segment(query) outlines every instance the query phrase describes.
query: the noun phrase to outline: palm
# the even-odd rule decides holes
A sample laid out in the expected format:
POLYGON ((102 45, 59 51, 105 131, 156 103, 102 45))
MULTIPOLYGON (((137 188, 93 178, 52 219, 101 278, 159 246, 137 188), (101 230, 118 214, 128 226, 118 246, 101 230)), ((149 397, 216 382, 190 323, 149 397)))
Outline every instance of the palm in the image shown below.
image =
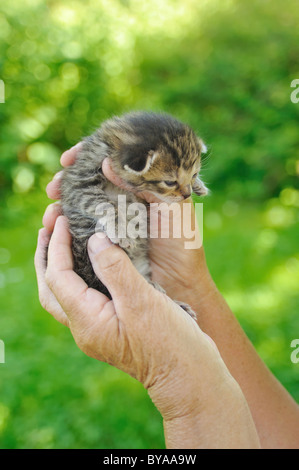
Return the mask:
MULTIPOLYGON (((203 248, 199 247, 195 249, 187 249, 186 243, 191 242, 184 235, 184 224, 190 223, 182 218, 184 204, 190 204, 191 208, 191 218, 195 219, 195 212, 192 204, 189 200, 178 204, 173 212, 169 211, 166 205, 164 213, 162 208, 160 215, 159 223, 160 229, 164 217, 170 228, 169 236, 165 238, 162 237, 160 231, 158 238, 150 238, 150 256, 153 281, 158 282, 166 291, 169 296, 176 299, 180 293, 184 294, 185 290, 191 288, 194 281, 194 273, 199 271, 205 267, 205 260, 203 248), (172 233, 172 227, 181 227, 181 237, 175 238, 172 233)), ((195 221, 194 227, 198 236, 200 235, 195 221)))

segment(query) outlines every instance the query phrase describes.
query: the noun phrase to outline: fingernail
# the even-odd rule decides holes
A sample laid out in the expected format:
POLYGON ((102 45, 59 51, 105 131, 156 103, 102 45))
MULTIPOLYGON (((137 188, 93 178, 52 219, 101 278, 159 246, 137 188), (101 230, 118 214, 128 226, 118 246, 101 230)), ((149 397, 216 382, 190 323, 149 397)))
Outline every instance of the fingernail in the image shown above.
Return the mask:
POLYGON ((105 233, 101 232, 97 232, 89 239, 88 244, 88 249, 91 254, 96 254, 108 248, 113 245, 112 243, 106 235, 105 233))
POLYGON ((56 202, 51 204, 47 206, 45 213, 46 212, 51 212, 49 213, 60 211, 61 213, 61 205, 60 201, 58 201, 56 202))
POLYGON ((72 146, 70 150, 80 148, 82 146, 82 142, 77 143, 76 145, 72 146))
POLYGON ((39 242, 43 242, 47 244, 48 244, 49 241, 51 237, 51 233, 45 228, 44 227, 40 229, 39 228, 38 235, 38 240, 39 242))
POLYGON ((53 180, 57 180, 61 178, 63 174, 63 170, 60 171, 54 175, 53 180))

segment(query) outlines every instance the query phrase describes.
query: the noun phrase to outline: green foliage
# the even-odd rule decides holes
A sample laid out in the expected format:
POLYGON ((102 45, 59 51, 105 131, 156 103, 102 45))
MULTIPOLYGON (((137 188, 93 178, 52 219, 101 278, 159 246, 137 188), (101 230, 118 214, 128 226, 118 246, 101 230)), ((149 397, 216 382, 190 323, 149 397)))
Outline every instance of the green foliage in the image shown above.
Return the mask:
POLYGON ((44 194, 45 186, 59 166, 60 153, 92 132, 107 117, 133 109, 164 110, 191 124, 204 139, 210 150, 203 167, 203 175, 213 193, 204 203, 204 236, 208 262, 215 280, 260 354, 275 374, 297 399, 299 366, 290 362, 290 341, 299 336, 297 279, 299 274, 298 235, 297 229, 299 200, 298 105, 290 101, 291 81, 298 77, 299 12, 296 0, 259 1, 212 0, 208 2, 169 0, 101 0, 76 1, 12 0, 0 5, 0 78, 5 82, 5 103, 0 103, 0 169, 1 203, 0 270, 0 339, 5 340, 6 364, 0 364, 1 389, 0 398, 0 448, 107 448, 164 447, 161 419, 141 386, 121 372, 86 357, 77 349, 68 331, 52 319, 39 307, 33 263, 36 235, 47 200, 44 194))
POLYGON ((171 112, 193 125, 206 139, 211 150, 212 158, 207 173, 209 181, 238 197, 257 199, 277 195, 283 187, 294 186, 296 179, 296 162, 298 158, 298 107, 290 101, 290 84, 298 71, 298 9, 295 1, 261 2, 257 1, 233 2, 211 1, 208 6, 189 0, 182 5, 179 1, 147 2, 136 0, 128 2, 62 2, 28 1, 21 3, 14 1, 1 5, 0 24, 1 52, 0 73, 6 87, 6 105, 0 107, 1 141, 1 171, 4 188, 9 188, 13 182, 17 190, 28 190, 43 172, 57 168, 59 153, 91 132, 108 116, 133 108, 160 109, 171 112), (35 159, 32 145, 38 141, 41 157, 35 159))

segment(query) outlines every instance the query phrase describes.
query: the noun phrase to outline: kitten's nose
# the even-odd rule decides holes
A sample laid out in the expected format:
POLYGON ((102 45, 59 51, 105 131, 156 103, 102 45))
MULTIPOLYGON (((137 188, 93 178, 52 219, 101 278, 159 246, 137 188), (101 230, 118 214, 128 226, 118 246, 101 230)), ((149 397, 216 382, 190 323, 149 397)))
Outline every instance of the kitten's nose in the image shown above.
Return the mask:
POLYGON ((181 191, 181 193, 184 198, 185 199, 189 198, 191 195, 191 185, 188 185, 184 187, 181 191))

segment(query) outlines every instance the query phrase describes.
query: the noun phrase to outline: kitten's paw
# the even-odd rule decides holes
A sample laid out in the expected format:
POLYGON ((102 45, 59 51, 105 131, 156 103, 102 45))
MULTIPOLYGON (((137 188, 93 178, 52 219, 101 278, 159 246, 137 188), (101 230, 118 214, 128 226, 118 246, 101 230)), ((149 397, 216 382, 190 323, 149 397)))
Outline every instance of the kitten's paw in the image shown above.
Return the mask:
POLYGON ((191 307, 187 304, 186 303, 175 300, 176 303, 184 310, 196 321, 197 321, 197 316, 196 314, 191 307))
POLYGON ((161 292, 165 294, 166 294, 166 291, 156 282, 151 280, 147 281, 156 289, 161 292))
POLYGON ((126 249, 130 249, 134 248, 136 244, 134 240, 126 238, 122 238, 124 239, 119 239, 119 241, 118 243, 121 248, 126 249))
POLYGON ((134 249, 136 246, 136 242, 134 239, 124 238, 118 238, 110 236, 107 233, 108 238, 112 241, 111 242, 118 245, 122 248, 127 250, 134 249))

